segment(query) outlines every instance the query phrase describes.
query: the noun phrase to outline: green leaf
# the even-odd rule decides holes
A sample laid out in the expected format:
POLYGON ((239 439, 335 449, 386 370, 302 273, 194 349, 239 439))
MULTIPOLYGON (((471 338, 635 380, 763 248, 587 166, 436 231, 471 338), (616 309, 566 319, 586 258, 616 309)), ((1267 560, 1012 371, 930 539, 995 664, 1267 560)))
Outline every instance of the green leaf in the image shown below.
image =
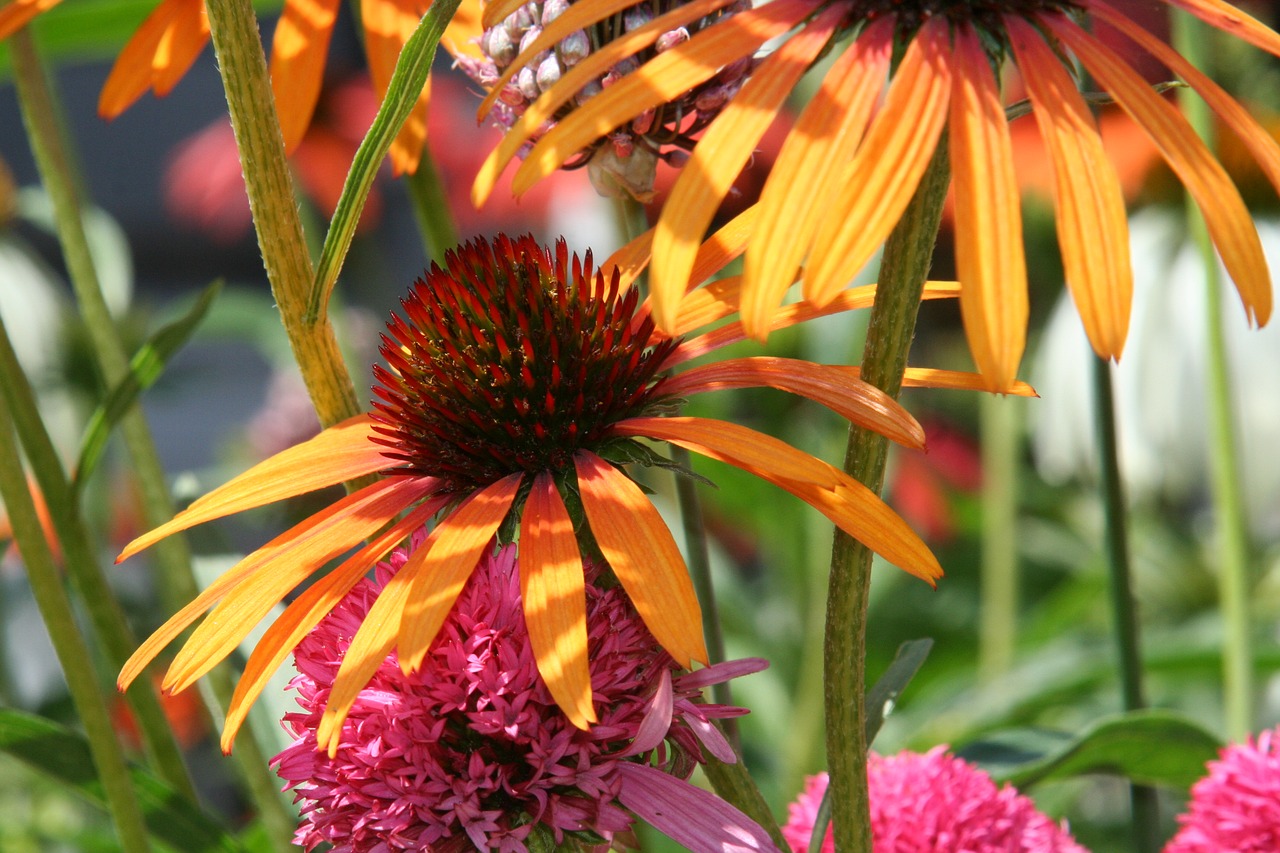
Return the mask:
POLYGON ((73 488, 77 496, 99 461, 112 429, 143 391, 156 381, 170 357, 187 342, 221 290, 223 281, 217 280, 208 286, 188 312, 176 320, 159 329, 131 360, 129 373, 107 394, 92 415, 86 428, 75 470, 73 488))
POLYGON ((866 714, 866 743, 871 744, 901 693, 914 677, 932 649, 933 641, 930 637, 906 641, 900 645, 891 664, 868 692, 865 700, 866 714))
POLYGON ((403 48, 390 81, 387 94, 369 130, 356 153, 325 238, 307 311, 307 321, 314 321, 323 311, 349 249, 362 211, 379 167, 425 86, 438 44, 454 13, 460 4, 460 0, 439 0, 433 4, 403 48))
MULTIPOLYGON (((65 784, 99 807, 106 808, 104 793, 97 777, 88 744, 82 735, 44 718, 8 709, 0 709, 0 750, 65 784)), ((147 828, 154 840, 183 853, 245 853, 245 848, 215 820, 146 770, 132 766, 130 773, 147 828)))
POLYGON ((1141 710, 1099 720, 1075 738, 1040 730, 1018 728, 987 737, 960 750, 958 755, 981 764, 998 781, 1006 781, 1020 788, 1042 781, 1096 773, 1119 775, 1143 785, 1159 785, 1185 790, 1206 773, 1205 763, 1216 758, 1222 743, 1218 738, 1184 716, 1163 710, 1141 710))

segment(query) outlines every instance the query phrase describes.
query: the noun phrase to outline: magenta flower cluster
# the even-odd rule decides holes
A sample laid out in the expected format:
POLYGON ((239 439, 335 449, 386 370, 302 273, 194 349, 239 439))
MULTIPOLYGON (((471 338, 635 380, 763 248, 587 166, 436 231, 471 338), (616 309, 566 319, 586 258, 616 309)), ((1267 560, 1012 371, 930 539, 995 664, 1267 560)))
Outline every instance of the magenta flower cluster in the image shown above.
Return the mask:
POLYGON ((579 730, 560 712, 537 671, 521 607, 515 547, 507 547, 477 567, 419 672, 404 676, 392 653, 359 697, 345 723, 336 757, 317 751, 315 733, 344 653, 382 585, 406 562, 401 550, 377 567, 376 581, 363 580, 295 651, 298 674, 292 682, 303 710, 286 715, 285 727, 296 739, 273 762, 301 805, 302 822, 294 841, 309 851, 328 841, 336 853, 379 853, 397 850, 525 850, 570 842, 589 848, 628 830, 637 814, 694 850, 722 850, 730 837, 744 849, 773 849, 764 832, 731 807, 685 781, 706 750, 730 762, 734 753, 711 721, 746 711, 702 702, 701 687, 764 667, 764 661, 737 661, 685 674, 652 638, 620 588, 597 586, 594 569, 588 570, 588 630, 594 703, 601 720, 588 731, 579 730))
MULTIPOLYGON (((1086 853, 1065 828, 1038 811, 1032 801, 1007 785, 999 788, 985 772, 948 753, 943 745, 922 754, 906 752, 891 756, 870 755, 868 765, 869 789, 874 853, 1086 853)), ((805 789, 789 807, 789 820, 782 830, 793 853, 807 853, 828 777, 825 773, 807 778, 805 789)), ((821 853, 834 852, 832 833, 828 827, 821 853)))
POLYGON ((1179 817, 1180 830, 1165 849, 1165 853, 1272 853, 1280 850, 1280 726, 1244 743, 1230 745, 1222 751, 1218 760, 1208 763, 1209 773, 1192 787, 1188 811, 1179 817))

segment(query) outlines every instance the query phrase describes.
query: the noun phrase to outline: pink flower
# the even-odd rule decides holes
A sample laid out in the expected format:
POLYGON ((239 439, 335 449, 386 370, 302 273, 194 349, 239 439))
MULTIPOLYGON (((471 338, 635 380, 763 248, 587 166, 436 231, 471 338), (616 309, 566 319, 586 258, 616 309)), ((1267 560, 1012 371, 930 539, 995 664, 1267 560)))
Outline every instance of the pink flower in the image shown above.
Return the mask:
POLYGON ((393 652, 360 695, 345 722, 335 758, 317 749, 316 730, 346 649, 383 585, 405 562, 409 553, 400 549, 377 567, 377 578, 359 583, 298 646, 294 658, 299 674, 293 681, 303 711, 287 714, 284 724, 297 740, 272 761, 303 807, 296 843, 310 850, 327 841, 336 853, 468 849, 521 851, 571 839, 590 845, 627 831, 637 814, 694 851, 775 850, 764 832, 738 811, 686 781, 706 750, 727 761, 735 755, 711 720, 743 714, 743 709, 703 703, 701 687, 764 668, 763 660, 737 660, 687 674, 658 646, 618 585, 597 585, 599 570, 589 566, 586 585, 591 682, 601 721, 585 731, 575 727, 557 706, 538 673, 524 620, 515 548, 508 547, 482 561, 458 599, 420 670, 405 676, 393 652))
POLYGON ((1165 848, 1165 853, 1272 853, 1280 849, 1280 726, 1242 744, 1230 745, 1223 749, 1218 760, 1209 762, 1209 774, 1192 786, 1190 807, 1187 813, 1179 816, 1180 830, 1165 848))
MULTIPOLYGON (((874 853, 1086 853, 1065 829, 1037 811, 1033 803, 1008 785, 1000 789, 985 772, 947 753, 944 745, 923 754, 906 752, 887 757, 871 754, 868 768, 874 853)), ((828 783, 827 773, 807 777, 805 789, 789 808, 789 818, 782 833, 794 853, 807 853, 819 807, 828 783)), ((829 827, 820 853, 830 853, 835 849, 829 827)))

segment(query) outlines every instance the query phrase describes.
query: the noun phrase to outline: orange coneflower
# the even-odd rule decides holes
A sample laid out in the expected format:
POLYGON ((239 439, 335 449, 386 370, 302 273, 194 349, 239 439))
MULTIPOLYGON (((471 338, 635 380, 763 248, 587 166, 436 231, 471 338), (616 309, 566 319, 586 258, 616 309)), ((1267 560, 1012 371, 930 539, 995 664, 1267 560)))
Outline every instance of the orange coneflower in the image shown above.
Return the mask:
MULTIPOLYGON (((1114 170, 1105 158, 1094 119, 1065 61, 1072 55, 1147 133, 1203 211, 1212 237, 1252 320, 1265 324, 1271 312, 1270 279, 1252 221, 1233 183, 1174 106, 1157 95, 1121 57, 1086 29, 1081 18, 1118 30, 1185 80, 1245 143, 1272 183, 1280 187, 1280 147, 1231 96, 1166 45, 1116 11, 1119 0, 774 0, 716 25, 650 61, 560 120, 534 144, 512 182, 518 193, 610 129, 794 29, 795 33, 766 58, 701 139, 664 209, 653 236, 654 314, 660 329, 672 327, 699 241, 721 198, 797 81, 815 60, 851 34, 785 144, 761 197, 754 235, 747 248, 741 316, 752 335, 762 339, 785 290, 800 274, 806 298, 821 305, 849 284, 896 224, 947 129, 957 213, 957 255, 964 320, 975 361, 993 389, 1009 388, 1024 348, 1027 306, 1021 225, 1008 128, 995 70, 1009 57, 1021 73, 1053 163, 1059 237, 1068 283, 1095 350, 1105 358, 1119 358, 1128 326, 1131 276, 1123 199, 1114 170), (890 71, 896 45, 904 48, 896 68, 890 71), (875 106, 887 78, 890 82, 877 115, 875 106)), ((1163 0, 1278 56, 1280 35, 1222 0, 1163 0)), ((474 195, 479 201, 549 109, 574 95, 565 80, 527 111, 478 176, 474 195)), ((600 51, 616 63, 629 48, 619 43, 600 51)))
MULTIPOLYGON (((942 573, 936 560, 906 524, 872 493, 837 469, 772 437, 726 422, 676 415, 682 396, 723 388, 769 386, 808 397, 909 447, 924 443, 919 426, 895 401, 858 379, 857 369, 782 358, 732 358, 668 374, 671 369, 746 337, 739 322, 684 340, 657 332, 635 289, 623 289, 619 269, 594 270, 590 256, 570 259, 562 241, 552 253, 532 240, 500 238, 466 244, 420 280, 384 334, 374 412, 346 421, 254 467, 125 548, 122 560, 179 529, 376 472, 380 478, 282 534, 232 568, 149 638, 126 664, 119 681, 125 687, 160 650, 220 600, 175 658, 164 681, 165 690, 183 690, 228 655, 273 606, 326 563, 369 541, 289 605, 252 652, 231 706, 222 744, 229 749, 236 730, 267 679, 302 638, 373 565, 413 531, 443 512, 433 531, 379 598, 347 655, 320 739, 331 746, 351 701, 394 646, 406 671, 416 668, 475 564, 499 542, 518 537, 525 610, 540 671, 558 703, 579 727, 594 721, 583 618, 583 555, 605 559, 655 637, 684 666, 706 661, 698 606, 680 552, 654 506, 620 467, 627 462, 662 463, 638 438, 677 444, 749 471, 802 498, 893 563, 931 583, 942 573)), ((731 279, 699 291, 687 301, 676 326, 681 333, 727 317, 737 296, 731 279)), ((873 288, 848 291, 823 309, 801 302, 776 315, 774 328, 870 304, 873 288)), ((906 379, 913 384, 976 387, 978 376, 917 370, 906 379)), ((928 288, 928 297, 955 296, 955 284, 939 283, 928 288)))

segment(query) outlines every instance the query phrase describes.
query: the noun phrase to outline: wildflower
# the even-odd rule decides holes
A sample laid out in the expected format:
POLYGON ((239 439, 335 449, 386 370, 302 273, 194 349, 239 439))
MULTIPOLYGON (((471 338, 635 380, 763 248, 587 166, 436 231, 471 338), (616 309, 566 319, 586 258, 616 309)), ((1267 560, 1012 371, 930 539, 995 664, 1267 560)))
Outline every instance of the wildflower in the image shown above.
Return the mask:
MULTIPOLYGON (((898 853, 1066 853, 1086 853, 1065 828, 1039 812, 1033 802, 1008 785, 998 788, 985 772, 948 753, 944 745, 923 754, 903 752, 893 756, 868 755, 869 796, 874 850, 898 853)), ((805 789, 789 807, 789 819, 781 831, 793 853, 807 853, 821 801, 828 784, 827 773, 806 778, 805 789)), ((820 853, 834 852, 832 832, 829 826, 820 853)))
MULTIPOLYGON (((602 554, 656 640, 684 667, 705 660, 700 616, 689 576, 671 533, 641 489, 620 469, 624 463, 664 464, 637 439, 664 441, 737 466, 802 498, 884 558, 931 583, 942 574, 938 562, 908 526, 873 494, 834 467, 769 436, 728 422, 675 415, 681 397, 722 388, 768 386, 803 395, 909 447, 922 445, 920 426, 894 400, 858 379, 856 368, 769 357, 729 358, 666 375, 669 370, 745 337, 739 322, 684 340, 658 333, 634 289, 622 290, 620 269, 595 270, 591 256, 570 259, 563 241, 549 251, 528 236, 467 243, 428 272, 389 323, 381 349, 388 366, 375 368, 376 412, 350 419, 259 464, 128 546, 121 559, 192 525, 371 474, 382 476, 266 544, 218 579, 142 644, 121 672, 120 685, 127 685, 162 648, 220 600, 173 661, 163 687, 182 690, 224 658, 291 588, 366 539, 370 541, 294 601, 269 629, 250 658, 229 711, 224 749, 262 685, 307 631, 359 580, 367 566, 443 510, 448 510, 404 568, 385 588, 356 636, 332 695, 319 742, 336 747, 342 717, 393 646, 405 671, 417 670, 466 579, 497 536, 509 542, 518 528, 524 605, 539 672, 569 719, 583 728, 596 719, 588 673, 582 558, 602 554)), ((679 331, 689 331, 731 315, 735 280, 725 280, 698 291, 687 302, 679 331)), ((777 328, 871 303, 873 287, 849 291, 823 309, 800 303, 775 317, 777 328)), ((980 379, 966 374, 913 369, 907 384, 973 387, 980 379)), ((955 295, 955 285, 938 282, 926 291, 933 298, 955 295)))
POLYGON ((404 675, 394 654, 383 660, 352 706, 333 756, 317 751, 317 733, 342 660, 386 584, 411 560, 409 550, 399 549, 377 567, 376 581, 361 580, 299 645, 294 657, 299 674, 292 682, 303 710, 286 715, 285 724, 296 740, 272 761, 302 804, 302 822, 294 841, 309 851, 325 841, 349 853, 390 849, 527 850, 538 835, 559 845, 569 840, 609 840, 632 825, 632 814, 659 791, 675 798, 651 803, 661 815, 656 824, 692 849, 720 849, 720 830, 690 834, 690 815, 709 811, 726 826, 755 840, 748 848, 771 847, 764 832, 726 804, 685 782, 706 751, 731 762, 736 756, 711 721, 744 713, 743 709, 702 703, 701 686, 762 669, 764 660, 734 661, 688 675, 657 645, 620 588, 600 586, 598 568, 586 564, 586 622, 591 650, 591 683, 603 713, 598 725, 585 732, 566 719, 537 672, 530 632, 525 628, 515 546, 482 558, 443 625, 419 671, 404 675))
MULTIPOLYGON (((1125 61, 1075 19, 1083 16, 1123 34, 1194 87, 1243 142, 1274 185, 1280 186, 1280 147, 1232 97, 1165 44, 1118 13, 1108 0, 1008 0, 979 3, 920 0, 774 0, 708 28, 693 39, 653 59, 578 109, 535 143, 512 181, 517 193, 553 170, 590 140, 754 51, 767 40, 798 30, 761 63, 697 145, 654 230, 652 280, 657 327, 671 329, 699 241, 717 205, 797 81, 817 58, 852 34, 789 136, 764 189, 746 257, 742 295, 743 322, 752 335, 762 340, 786 289, 799 274, 807 300, 824 305, 868 262, 904 211, 947 128, 954 180, 961 306, 973 358, 993 390, 1009 388, 1024 349, 1028 307, 1019 205, 1008 127, 995 69, 1008 56, 1020 71, 1053 162, 1058 231, 1068 283, 1093 347, 1104 358, 1119 358, 1128 326, 1131 274, 1122 193, 1114 170, 1105 158, 1095 121, 1063 61, 1071 54, 1148 134, 1198 205, 1251 319, 1264 325, 1271 313, 1270 278, 1249 213, 1229 177, 1174 106, 1160 98, 1125 61), (877 114, 873 108, 888 74, 895 44, 906 45, 877 114)), ((1164 0, 1262 49, 1280 56, 1280 35, 1221 0, 1164 0)), ((533 137, 546 110, 573 95, 567 76, 524 115, 478 175, 473 194, 480 201, 521 144, 533 137)))
MULTIPOLYGON (((626 4, 612 3, 610 16, 593 22, 591 4, 562 0, 530 0, 495 20, 497 6, 504 10, 511 4, 490 4, 485 21, 493 19, 478 41, 483 58, 458 56, 458 64, 466 74, 490 91, 483 111, 499 126, 509 129, 541 95, 563 80, 574 89, 569 98, 544 112, 533 139, 649 59, 682 44, 716 22, 751 7, 749 0, 731 0, 715 3, 709 14, 699 12, 704 5, 666 0, 626 4), (616 64, 589 58, 614 41, 636 41, 637 51, 616 64), (669 26, 655 24, 669 12, 677 13, 669 26), (519 65, 513 61, 526 52, 531 55, 519 65)), ((650 107, 622 125, 587 142, 561 165, 566 170, 586 166, 593 183, 603 195, 652 199, 658 161, 683 162, 697 135, 710 123, 744 83, 753 61, 746 58, 723 67, 713 76, 650 107)))
POLYGON ((1164 853, 1216 853, 1229 850, 1233 853, 1263 853, 1280 849, 1280 728, 1266 731, 1242 744, 1232 744, 1223 749, 1218 760, 1209 762, 1207 775, 1192 786, 1189 810, 1178 818, 1181 829, 1165 848, 1164 853))

